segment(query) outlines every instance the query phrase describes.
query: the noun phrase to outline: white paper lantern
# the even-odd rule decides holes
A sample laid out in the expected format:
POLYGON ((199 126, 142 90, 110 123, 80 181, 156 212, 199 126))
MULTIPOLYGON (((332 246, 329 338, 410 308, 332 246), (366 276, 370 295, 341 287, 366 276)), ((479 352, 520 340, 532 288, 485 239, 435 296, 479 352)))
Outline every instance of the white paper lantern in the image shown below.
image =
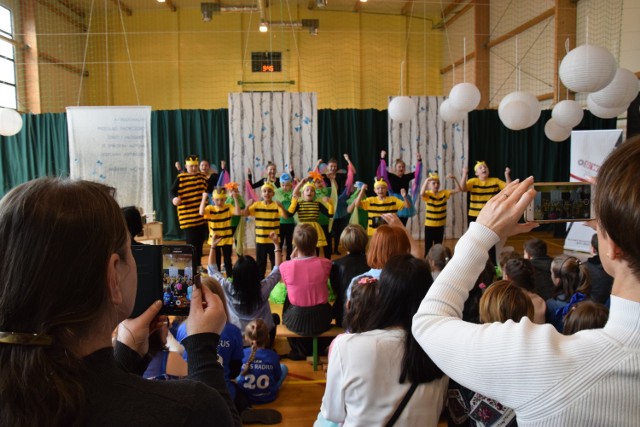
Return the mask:
POLYGON ((23 120, 20 114, 16 111, 12 109, 6 108, 0 108, 0 135, 7 136, 12 136, 18 133, 22 128, 23 124, 23 120))
POLYGON ((579 103, 572 100, 562 100, 552 109, 552 117, 558 125, 567 128, 572 128, 578 125, 582 120, 584 113, 579 103))
POLYGON ((589 110, 592 114, 596 116, 604 119, 608 119, 617 117, 622 114, 628 109, 628 105, 620 106, 612 108, 606 108, 599 105, 594 101, 591 93, 587 98, 587 106, 589 110))
POLYGON ((559 68, 559 76, 565 86, 575 92, 595 92, 600 90, 607 86, 612 81, 615 76, 617 67, 615 57, 606 49, 598 46, 585 44, 575 48, 568 53, 563 59, 559 68))
POLYGON ((556 142, 560 142, 565 140, 569 138, 571 134, 571 128, 564 127, 558 124, 556 120, 552 118, 545 123, 545 136, 552 141, 556 142))
POLYGON ((393 98, 389 104, 388 109, 389 116, 394 120, 400 122, 405 122, 409 121, 416 116, 417 111, 417 107, 413 100, 409 97, 405 96, 399 96, 393 98))
POLYGON ((473 83, 461 83, 454 86, 451 90, 448 98, 452 107, 457 110, 467 112, 474 110, 478 105, 481 99, 481 95, 479 90, 473 83))
POLYGON ((524 101, 518 100, 514 100, 504 104, 501 101, 501 108, 499 111, 499 116, 503 124, 508 128, 515 131, 524 129, 528 127, 529 116, 530 114, 530 108, 524 101))
POLYGON ((466 117, 466 112, 458 110, 452 107, 449 98, 440 105, 439 112, 440 117, 446 122, 453 123, 463 121, 466 117))
POLYGON ((528 108, 527 113, 522 113, 523 117, 516 119, 519 129, 514 129, 510 127, 510 129, 517 130, 527 128, 536 123, 540 116, 541 112, 539 101, 537 99, 533 94, 521 91, 516 91, 505 96, 500 103, 498 113, 501 114, 501 110, 515 101, 523 102, 528 108), (523 125, 525 127, 519 127, 523 125))
POLYGON ((627 69, 618 68, 615 76, 612 82, 604 88, 591 94, 593 101, 598 105, 605 108, 616 108, 628 104, 635 99, 638 93, 638 80, 634 73, 627 69))

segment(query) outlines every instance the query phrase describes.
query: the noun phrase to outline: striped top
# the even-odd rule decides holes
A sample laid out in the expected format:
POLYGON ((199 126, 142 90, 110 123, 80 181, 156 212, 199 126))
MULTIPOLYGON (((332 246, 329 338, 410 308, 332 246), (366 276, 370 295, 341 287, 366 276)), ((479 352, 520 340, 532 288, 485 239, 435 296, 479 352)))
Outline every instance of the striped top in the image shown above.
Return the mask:
POLYGON ((321 212, 325 215, 330 216, 333 214, 333 206, 329 203, 322 201, 309 201, 301 200, 294 196, 291 201, 291 205, 289 206, 288 211, 291 215, 297 213, 298 215, 299 222, 318 222, 318 218, 321 212))
POLYGON ((470 194, 470 200, 468 214, 471 217, 477 217, 481 209, 483 208, 487 201, 497 194, 505 187, 506 183, 498 178, 492 177, 488 178, 484 181, 481 181, 478 177, 467 180, 466 187, 470 194))
POLYGON ((424 200, 426 205, 425 214, 425 221, 424 225, 428 227, 441 227, 446 225, 447 209, 447 202, 451 195, 451 190, 442 190, 437 193, 429 190, 422 195, 422 199, 424 200))
POLYGON ((184 172, 178 175, 172 187, 172 194, 176 197, 180 197, 181 203, 177 208, 178 220, 181 229, 199 226, 205 224, 205 219, 199 213, 199 209, 202 198, 202 193, 208 191, 208 181, 206 175, 199 172, 192 174, 184 172))
POLYGON ((231 222, 233 216, 234 206, 227 203, 221 208, 214 205, 209 205, 204 208, 204 218, 208 220, 209 230, 209 242, 210 246, 213 242, 213 235, 215 234, 217 238, 222 238, 217 245, 220 246, 227 246, 233 244, 233 232, 231 222))
POLYGON ((468 231, 457 243, 454 256, 434 282, 413 319, 412 332, 419 343, 437 365, 452 379, 515 410, 519 427, 595 426, 638 426, 640 416, 640 303, 612 295, 608 322, 603 329, 584 330, 569 336, 562 335, 550 324, 538 325, 525 318, 518 322, 473 324, 460 319, 468 293, 485 266, 489 249, 500 240, 492 230, 477 223, 472 223, 468 231))
POLYGON ((280 221, 280 214, 285 215, 280 210, 279 206, 274 202, 269 203, 268 205, 263 201, 258 201, 249 206, 248 210, 248 214, 255 217, 255 233, 256 243, 264 244, 269 243, 273 243, 269 236, 272 231, 279 235, 280 221))
POLYGON ((362 209, 366 210, 368 214, 368 226, 367 230, 369 237, 374 234, 375 229, 373 226, 373 218, 378 217, 384 213, 395 213, 404 207, 404 201, 401 200, 393 196, 388 196, 382 199, 377 196, 369 197, 361 201, 361 205, 362 209))

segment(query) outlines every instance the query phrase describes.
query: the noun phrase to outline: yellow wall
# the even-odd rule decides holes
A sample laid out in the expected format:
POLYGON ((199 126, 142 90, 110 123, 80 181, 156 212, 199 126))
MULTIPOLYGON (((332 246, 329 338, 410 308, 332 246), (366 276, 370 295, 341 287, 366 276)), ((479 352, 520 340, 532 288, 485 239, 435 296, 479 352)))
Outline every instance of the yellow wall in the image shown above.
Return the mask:
MULTIPOLYGON (((131 17, 112 11, 106 20, 98 11, 93 17, 88 36, 62 20, 59 16, 39 10, 38 26, 46 31, 39 31, 39 44, 58 57, 81 68, 86 49, 86 67, 90 75, 82 81, 81 105, 151 105, 153 109, 207 109, 226 108, 228 93, 246 91, 306 91, 318 93, 318 108, 363 108, 386 109, 388 97, 400 94, 400 64, 407 51, 403 95, 441 95, 439 73, 441 33, 415 18, 392 16, 311 11, 305 8, 288 10, 273 6, 267 9, 270 21, 295 21, 303 19, 320 19, 319 34, 312 37, 307 30, 273 26, 267 34, 258 33, 259 13, 226 13, 214 15, 212 22, 203 22, 199 8, 181 8, 172 13, 166 7, 135 11, 131 17), (251 73, 251 51, 282 51, 283 69, 282 73, 251 73), (273 83, 238 85, 238 81, 273 83), (279 83, 294 80, 292 85, 279 83)), ((79 75, 48 64, 41 66, 41 94, 45 112, 63 111, 66 106, 75 104, 81 85, 79 75)))

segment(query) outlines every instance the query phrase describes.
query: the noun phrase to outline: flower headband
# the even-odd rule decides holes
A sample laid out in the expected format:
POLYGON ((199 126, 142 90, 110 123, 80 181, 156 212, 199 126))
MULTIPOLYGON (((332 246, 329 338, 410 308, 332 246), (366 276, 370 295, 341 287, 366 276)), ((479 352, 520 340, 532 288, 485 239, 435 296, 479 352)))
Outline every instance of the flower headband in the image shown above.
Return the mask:
POLYGON ((319 172, 315 171, 310 171, 308 174, 309 177, 313 179, 313 181, 322 180, 323 180, 323 178, 321 174, 319 172))
POLYGON ((238 190, 238 183, 234 182, 229 182, 225 184, 224 183, 224 188, 228 191, 230 192, 238 190))

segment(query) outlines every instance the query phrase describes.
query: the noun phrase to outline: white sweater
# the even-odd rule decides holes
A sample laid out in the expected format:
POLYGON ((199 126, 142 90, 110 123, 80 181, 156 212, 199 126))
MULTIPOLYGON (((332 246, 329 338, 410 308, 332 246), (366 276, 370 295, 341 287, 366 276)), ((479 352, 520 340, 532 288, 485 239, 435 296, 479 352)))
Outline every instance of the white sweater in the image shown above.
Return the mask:
MULTIPOLYGON (((356 334, 342 334, 334 339, 330 353, 326 387, 322 402, 321 413, 324 418, 347 427, 369 427, 384 426, 406 394, 411 385, 408 381, 400 385, 399 379, 404 351, 405 332, 401 330, 374 330, 356 334)), ((444 377, 418 386, 395 425, 399 426, 437 427, 448 384, 448 377, 444 377)))
POLYGON ((640 426, 640 303, 612 296, 609 320, 604 329, 582 331, 571 336, 562 335, 551 325, 535 325, 525 318, 518 323, 512 322, 477 325, 461 321, 462 308, 469 291, 486 263, 488 249, 500 240, 492 230, 473 222, 469 230, 456 245, 455 255, 438 277, 426 296, 413 320, 413 334, 435 363, 451 378, 468 388, 492 398, 515 410, 519 427, 534 426, 640 426))

